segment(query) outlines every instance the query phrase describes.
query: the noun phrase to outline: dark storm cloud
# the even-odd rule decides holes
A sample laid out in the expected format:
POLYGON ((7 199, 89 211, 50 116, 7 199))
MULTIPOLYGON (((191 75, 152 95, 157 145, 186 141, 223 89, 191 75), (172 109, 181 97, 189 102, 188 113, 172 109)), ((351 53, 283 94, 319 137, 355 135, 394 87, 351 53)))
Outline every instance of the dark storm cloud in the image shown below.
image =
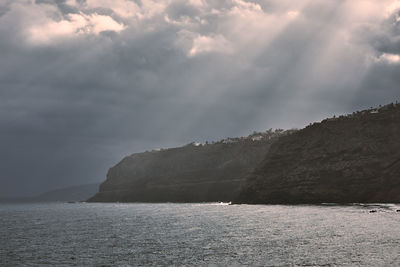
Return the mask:
POLYGON ((398 17, 394 1, 295 1, 176 1, 169 3, 162 1, 95 0, 81 1, 21 1, 0 2, 0 137, 1 161, 0 195, 32 194, 58 187, 104 180, 107 169, 128 154, 155 148, 181 145, 195 140, 202 141, 249 134, 254 130, 263 130, 273 127, 301 127, 309 122, 339 113, 349 112, 359 108, 393 101, 398 95, 398 17))
POLYGON ((366 33, 370 38, 370 43, 374 46, 377 51, 384 53, 399 54, 400 52, 400 27, 399 12, 395 12, 395 13, 391 15, 388 19, 384 20, 381 25, 381 30, 377 32, 372 29, 365 29, 366 33))

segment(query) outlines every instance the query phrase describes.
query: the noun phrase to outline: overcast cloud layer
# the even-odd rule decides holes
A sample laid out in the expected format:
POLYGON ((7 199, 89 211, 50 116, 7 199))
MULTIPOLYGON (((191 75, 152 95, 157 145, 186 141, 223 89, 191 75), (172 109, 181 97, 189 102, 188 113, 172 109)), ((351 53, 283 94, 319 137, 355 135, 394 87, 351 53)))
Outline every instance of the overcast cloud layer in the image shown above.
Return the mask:
POLYGON ((192 0, 188 1, 114 0, 0 0, 0 196, 34 194, 54 188, 105 180, 106 170, 128 154, 161 147, 179 146, 194 141, 215 140, 229 136, 247 135, 254 130, 300 127, 333 115, 396 101, 400 95, 400 1, 390 0, 311 0, 220 1, 192 0))

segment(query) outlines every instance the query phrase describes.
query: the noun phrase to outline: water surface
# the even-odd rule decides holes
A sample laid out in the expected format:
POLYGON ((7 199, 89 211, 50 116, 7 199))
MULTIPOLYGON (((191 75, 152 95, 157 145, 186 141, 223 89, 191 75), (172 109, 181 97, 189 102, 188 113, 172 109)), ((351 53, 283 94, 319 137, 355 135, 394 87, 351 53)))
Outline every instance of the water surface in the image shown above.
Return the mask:
POLYGON ((0 266, 37 266, 46 265, 69 266, 185 265, 239 265, 286 266, 290 265, 309 266, 333 265, 364 266, 400 266, 400 212, 396 212, 400 207, 395 205, 308 206, 251 205, 189 204, 135 204, 54 203, 50 204, 0 204, 0 266))

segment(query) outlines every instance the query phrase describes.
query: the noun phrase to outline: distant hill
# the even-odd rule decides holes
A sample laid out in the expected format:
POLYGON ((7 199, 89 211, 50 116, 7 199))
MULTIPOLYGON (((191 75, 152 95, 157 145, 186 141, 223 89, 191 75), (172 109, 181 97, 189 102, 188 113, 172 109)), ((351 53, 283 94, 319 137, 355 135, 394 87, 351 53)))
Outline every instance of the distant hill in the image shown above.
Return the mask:
POLYGON ((218 142, 201 144, 194 142, 182 147, 166 149, 155 151, 134 154, 125 158, 109 170, 106 181, 100 185, 100 191, 88 200, 92 202, 197 202, 230 201, 237 195, 245 179, 264 158, 270 147, 280 136, 287 134, 291 131, 278 130, 274 131, 270 130, 262 133, 254 133, 248 137, 224 139, 218 142))
POLYGON ((273 144, 269 152, 261 163, 248 178, 242 189, 240 196, 236 199, 236 203, 282 203, 286 204, 331 202, 336 203, 367 202, 400 202, 400 104, 390 104, 383 107, 356 112, 350 115, 331 118, 311 125, 290 135, 284 136, 273 144))
POLYGON ((0 198, 0 202, 42 202, 73 201, 84 201, 95 194, 98 190, 99 186, 99 182, 94 184, 88 184, 75 186, 49 191, 34 197, 16 198, 0 198))

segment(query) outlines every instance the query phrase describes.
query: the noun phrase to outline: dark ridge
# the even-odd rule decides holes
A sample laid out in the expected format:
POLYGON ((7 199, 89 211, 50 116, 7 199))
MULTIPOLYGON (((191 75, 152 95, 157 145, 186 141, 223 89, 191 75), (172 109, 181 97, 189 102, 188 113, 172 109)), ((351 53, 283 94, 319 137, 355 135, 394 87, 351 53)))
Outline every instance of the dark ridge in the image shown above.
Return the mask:
POLYGON ((68 187, 49 191, 36 196, 28 197, 3 198, 0 198, 0 202, 14 203, 35 202, 69 202, 84 201, 98 191, 99 186, 98 182, 93 184, 87 184, 68 187))
POLYGON ((248 137, 236 138, 229 138, 209 144, 192 143, 182 147, 161 150, 134 154, 125 158, 109 170, 106 181, 101 184, 99 192, 87 201, 94 202, 198 202, 231 201, 236 197, 245 179, 264 158, 271 144, 280 137, 294 131, 271 130, 262 133, 254 133, 248 137))
POLYGON ((256 169, 248 178, 235 202, 239 203, 288 204, 343 203, 396 203, 400 202, 400 106, 396 103, 343 116, 326 119, 319 123, 315 123, 290 135, 284 136, 274 143, 266 157, 256 169))

